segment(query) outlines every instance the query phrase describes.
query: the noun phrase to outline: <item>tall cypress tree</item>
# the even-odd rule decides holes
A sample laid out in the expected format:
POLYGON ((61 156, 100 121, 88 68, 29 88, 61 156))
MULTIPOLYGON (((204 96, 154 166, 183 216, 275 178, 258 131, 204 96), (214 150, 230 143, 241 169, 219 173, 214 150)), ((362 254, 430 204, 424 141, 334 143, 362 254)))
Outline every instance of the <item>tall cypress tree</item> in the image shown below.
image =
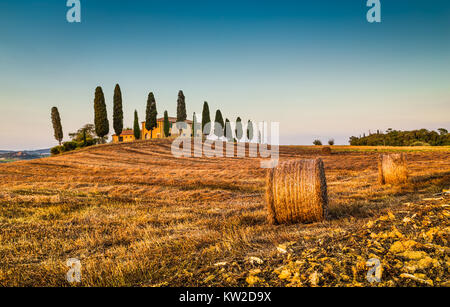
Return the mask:
POLYGON ((135 110, 134 115, 134 128, 133 126, 134 136, 136 140, 139 140, 141 137, 141 132, 138 118, 138 114, 137 110, 135 110))
POLYGON ((164 113, 164 125, 163 129, 164 131, 165 137, 169 137, 170 133, 170 125, 168 116, 168 112, 166 110, 164 113))
POLYGON ((151 124, 153 128, 153 129, 157 127, 157 114, 158 114, 157 112, 156 101, 152 104, 151 115, 151 124))
POLYGON ((219 138, 223 136, 224 122, 220 109, 216 111, 214 126, 214 134, 219 138))
POLYGON ((248 121, 247 130, 247 137, 248 141, 249 141, 253 140, 254 134, 253 124, 251 120, 248 121))
POLYGON ((193 115, 192 132, 192 136, 195 137, 196 137, 199 129, 199 123, 197 121, 196 114, 194 111, 193 115))
POLYGON ((236 137, 237 140, 241 140, 243 135, 243 130, 242 121, 240 117, 238 117, 236 121, 236 127, 235 131, 236 137))
POLYGON ((122 101, 122 97, 121 90, 119 84, 116 84, 114 91, 113 104, 113 127, 116 134, 118 136, 122 133, 123 127, 123 114, 122 101))
POLYGON ((147 130, 151 130, 150 120, 151 114, 151 106, 152 104, 155 100, 154 96, 152 92, 150 92, 148 96, 146 107, 145 125, 145 127, 147 130))
POLYGON ((185 97, 182 90, 180 90, 178 94, 177 107, 177 122, 185 122, 187 118, 186 108, 185 101, 185 97))
POLYGON ((51 109, 51 115, 52 123, 54 131, 54 136, 55 138, 59 143, 60 146, 63 138, 63 133, 60 116, 59 112, 56 106, 51 109))
POLYGON ((104 94, 100 86, 95 89, 94 108, 95 117, 94 120, 96 134, 104 141, 104 137, 109 133, 109 122, 107 116, 107 110, 105 101, 104 94))
POLYGON ((151 91, 148 96, 146 111, 146 117, 145 128, 151 132, 151 139, 152 137, 152 133, 153 129, 157 127, 157 116, 156 101, 153 93, 151 91))
POLYGON ((233 132, 232 130, 230 120, 229 122, 228 117, 225 121, 225 136, 229 142, 232 142, 233 140, 233 132))
POLYGON ((151 104, 150 119, 150 124, 152 128, 151 129, 151 138, 152 136, 153 128, 154 130, 157 126, 157 114, 156 101, 155 101, 151 104))
POLYGON ((208 135, 210 134, 210 130, 209 128, 206 132, 205 130, 205 126, 209 123, 211 122, 210 117, 210 113, 208 104, 205 100, 203 107, 202 116, 202 133, 206 135, 208 135))

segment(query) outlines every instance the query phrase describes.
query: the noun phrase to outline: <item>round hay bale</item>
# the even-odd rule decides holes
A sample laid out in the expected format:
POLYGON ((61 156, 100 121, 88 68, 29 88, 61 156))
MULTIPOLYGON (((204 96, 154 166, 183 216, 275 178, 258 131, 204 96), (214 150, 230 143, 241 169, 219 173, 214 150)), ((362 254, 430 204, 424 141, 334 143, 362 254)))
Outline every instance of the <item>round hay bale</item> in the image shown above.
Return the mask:
POLYGON ((309 223, 322 221, 327 218, 327 208, 328 204, 327 191, 327 187, 323 163, 321 159, 315 159, 311 160, 299 160, 286 162, 279 164, 276 168, 268 170, 266 185, 266 197, 268 208, 268 221, 273 224, 309 223))
POLYGON ((408 178, 408 173, 406 163, 406 155, 403 153, 397 153, 395 154, 383 154, 379 156, 378 169, 378 180, 380 184, 399 184, 406 183, 408 178))
POLYGON ((332 154, 331 147, 327 146, 323 147, 322 146, 321 153, 325 155, 330 155, 332 154))

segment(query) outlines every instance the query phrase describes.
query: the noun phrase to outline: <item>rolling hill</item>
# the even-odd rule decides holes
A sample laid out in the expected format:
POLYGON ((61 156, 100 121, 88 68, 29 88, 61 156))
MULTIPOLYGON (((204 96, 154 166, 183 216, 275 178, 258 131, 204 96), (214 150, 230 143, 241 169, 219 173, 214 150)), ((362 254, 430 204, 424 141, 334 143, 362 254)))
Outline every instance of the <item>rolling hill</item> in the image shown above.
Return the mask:
MULTIPOLYGON (((381 186, 376 183, 378 152, 349 147, 334 147, 332 155, 322 155, 316 147, 284 146, 280 148, 281 160, 321 157, 324 161, 328 185, 330 221, 305 225, 269 225, 266 221, 264 193, 265 185, 265 171, 259 167, 259 159, 217 158, 173 158, 168 139, 96 146, 54 157, 3 164, 0 168, 0 285, 43 286, 55 285, 66 286, 67 258, 79 258, 82 265, 82 286, 207 286, 216 285, 233 286, 368 285, 366 261, 370 258, 378 258, 384 266, 381 286, 424 285, 448 285, 449 268, 448 243, 449 219, 448 194, 442 191, 450 186, 450 157, 448 148, 430 151, 412 151, 408 153, 408 165, 411 175, 410 183, 399 186, 381 186)), ((379 148, 392 151, 396 148, 379 148)))

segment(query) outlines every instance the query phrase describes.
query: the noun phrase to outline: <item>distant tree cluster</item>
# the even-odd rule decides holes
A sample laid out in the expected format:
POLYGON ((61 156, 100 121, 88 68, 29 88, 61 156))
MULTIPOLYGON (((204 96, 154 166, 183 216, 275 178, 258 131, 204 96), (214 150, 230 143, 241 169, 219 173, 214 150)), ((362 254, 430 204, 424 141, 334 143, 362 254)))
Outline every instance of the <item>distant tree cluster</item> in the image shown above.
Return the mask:
MULTIPOLYGON (((241 142, 245 140, 244 135, 246 135, 247 140, 252 141, 254 138, 254 131, 255 127, 252 121, 248 119, 247 128, 245 132, 241 117, 237 117, 234 131, 231 127, 231 123, 228 118, 224 118, 220 110, 216 110, 214 121, 215 122, 211 122, 210 111, 208 103, 204 102, 202 113, 202 120, 201 124, 196 122, 195 112, 193 122, 197 125, 193 131, 197 131, 201 129, 203 136, 207 136, 212 134, 219 138, 225 137, 226 140, 230 142, 235 142, 239 141, 241 142)), ((259 135, 258 142, 261 142, 260 132, 258 131, 259 135)))
POLYGON ((402 131, 389 129, 384 133, 378 131, 374 134, 365 135, 358 137, 352 136, 349 141, 350 145, 355 146, 443 146, 450 145, 450 135, 446 129, 440 128, 437 132, 424 129, 409 131, 402 131))
POLYGON ((317 146, 322 146, 322 142, 319 140, 317 139, 313 141, 313 144, 317 146))
MULTIPOLYGON (((321 140, 317 139, 316 138, 313 142, 313 145, 319 146, 323 146, 323 144, 321 140)), ((332 138, 328 140, 328 144, 331 146, 333 146, 335 144, 335 140, 332 138)))
POLYGON ((73 133, 69 133, 70 141, 65 142, 58 146, 51 148, 51 154, 55 155, 61 153, 71 151, 80 148, 91 146, 100 143, 103 141, 101 138, 97 137, 94 125, 91 124, 87 124, 73 133))

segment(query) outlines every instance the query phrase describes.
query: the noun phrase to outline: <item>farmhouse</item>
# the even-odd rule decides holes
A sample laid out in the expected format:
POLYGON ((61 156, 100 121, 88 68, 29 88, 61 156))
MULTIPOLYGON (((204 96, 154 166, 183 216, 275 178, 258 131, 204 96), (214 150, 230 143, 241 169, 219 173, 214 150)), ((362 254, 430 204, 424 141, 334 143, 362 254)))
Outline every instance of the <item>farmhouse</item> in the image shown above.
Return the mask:
POLYGON ((134 131, 132 130, 123 130, 121 134, 119 136, 115 134, 112 136, 113 140, 113 143, 127 142, 131 142, 135 140, 134 131))
MULTIPOLYGON (((142 122, 141 134, 141 138, 144 139, 150 139, 161 138, 165 137, 164 132, 164 117, 157 119, 157 127, 152 130, 154 131, 147 130, 145 127, 145 122, 142 122)), ((169 131, 170 136, 180 135, 180 130, 176 127, 176 123, 177 121, 176 117, 168 117, 169 121, 170 133, 169 131)), ((186 119, 185 123, 187 124, 185 129, 183 129, 186 134, 189 135, 191 134, 191 129, 192 121, 186 119)))
MULTIPOLYGON (((145 140, 152 139, 156 139, 165 137, 164 132, 164 118, 158 118, 157 121, 157 127, 152 130, 154 131, 147 130, 145 127, 145 122, 141 123, 142 127, 141 128, 141 139, 145 140)), ((123 131, 119 136, 115 134, 112 136, 113 140, 113 143, 130 142, 135 141, 134 131, 130 129, 123 131)), ((175 117, 169 117, 169 136, 176 136, 180 134, 180 129, 177 128, 176 123, 177 121, 175 117)), ((186 120, 186 128, 183 129, 187 135, 191 135, 192 128, 191 130, 192 121, 186 120)))

